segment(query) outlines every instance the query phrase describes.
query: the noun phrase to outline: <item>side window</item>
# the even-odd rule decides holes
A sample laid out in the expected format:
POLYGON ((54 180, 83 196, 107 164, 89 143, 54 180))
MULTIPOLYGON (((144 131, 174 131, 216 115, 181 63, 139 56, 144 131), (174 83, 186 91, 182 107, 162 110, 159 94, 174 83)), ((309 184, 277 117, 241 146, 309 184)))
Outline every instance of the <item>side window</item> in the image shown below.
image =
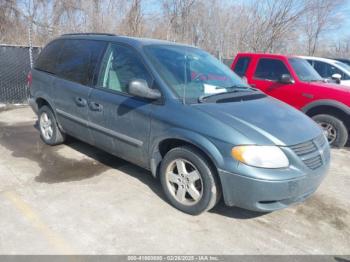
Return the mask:
POLYGON ((345 77, 345 75, 343 71, 332 65, 328 64, 328 73, 329 77, 333 77, 331 76, 335 74, 340 74, 343 80, 345 77))
POLYGON ((93 77, 94 70, 98 62, 99 58, 103 51, 106 43, 101 41, 85 40, 71 40, 67 39, 64 44, 63 49, 60 56, 59 61, 56 67, 56 71, 58 76, 71 81, 79 83, 83 85, 89 85, 93 77))
POLYGON ((143 79, 147 81, 149 85, 151 85, 152 79, 139 57, 135 53, 135 51, 128 47, 123 46, 114 44, 111 44, 106 53, 102 62, 100 72, 100 76, 98 82, 98 86, 104 88, 120 92, 128 93, 128 85, 131 80, 136 79, 143 79))
POLYGON ((34 67, 35 69, 55 74, 55 68, 58 58, 59 55, 63 45, 63 40, 55 40, 47 45, 42 51, 40 55, 36 61, 34 67))
POLYGON ((321 75, 321 77, 325 78, 329 78, 330 76, 328 74, 328 65, 326 63, 318 61, 314 61, 314 67, 317 72, 321 75))
POLYGON ((249 64, 251 60, 249 57, 240 57, 237 62, 234 69, 234 72, 241 77, 245 76, 245 74, 248 68, 249 64))
POLYGON ((344 76, 344 72, 343 72, 334 66, 324 62, 316 61, 314 62, 316 71, 324 78, 331 78, 333 74, 340 74, 342 77, 343 80, 344 76))
POLYGON ((278 81, 283 74, 290 74, 287 68, 284 63, 280 60, 274 59, 260 59, 257 66, 254 76, 254 78, 255 78, 274 81, 278 81))

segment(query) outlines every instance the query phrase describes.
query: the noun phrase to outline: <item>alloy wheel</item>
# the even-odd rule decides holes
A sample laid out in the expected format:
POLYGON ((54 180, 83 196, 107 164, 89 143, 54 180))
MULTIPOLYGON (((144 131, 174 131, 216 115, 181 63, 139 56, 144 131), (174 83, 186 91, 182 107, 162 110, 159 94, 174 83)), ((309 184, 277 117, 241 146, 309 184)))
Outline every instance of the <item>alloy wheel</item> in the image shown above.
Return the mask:
POLYGON ((203 182, 200 174, 197 168, 190 162, 186 160, 182 159, 176 159, 170 163, 167 167, 165 176, 168 189, 175 199, 180 203, 184 205, 191 206, 197 204, 201 199, 203 195, 203 182))
POLYGON ((53 132, 52 122, 49 116, 46 112, 43 112, 40 117, 40 127, 41 133, 45 140, 49 140, 52 138, 53 132))
POLYGON ((337 131, 335 127, 331 124, 326 122, 319 122, 318 124, 320 125, 324 132, 325 136, 326 136, 329 143, 330 144, 331 144, 336 140, 337 136, 337 131))

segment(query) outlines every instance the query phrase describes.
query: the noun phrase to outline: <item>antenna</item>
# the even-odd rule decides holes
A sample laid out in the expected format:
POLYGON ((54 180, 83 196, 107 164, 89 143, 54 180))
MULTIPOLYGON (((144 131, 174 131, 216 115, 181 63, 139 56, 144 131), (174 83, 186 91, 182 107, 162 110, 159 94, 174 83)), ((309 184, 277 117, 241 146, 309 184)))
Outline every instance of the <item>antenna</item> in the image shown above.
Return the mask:
POLYGON ((186 96, 187 80, 187 49, 185 52, 185 58, 184 75, 185 79, 183 91, 183 103, 185 106, 186 102, 186 96))

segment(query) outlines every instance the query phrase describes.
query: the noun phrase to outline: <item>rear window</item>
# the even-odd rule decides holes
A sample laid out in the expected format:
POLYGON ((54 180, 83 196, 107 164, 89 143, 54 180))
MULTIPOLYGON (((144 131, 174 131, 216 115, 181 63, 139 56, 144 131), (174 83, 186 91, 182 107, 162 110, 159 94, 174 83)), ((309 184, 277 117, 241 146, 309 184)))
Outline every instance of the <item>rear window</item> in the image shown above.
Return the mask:
POLYGON ((59 55, 63 45, 63 40, 55 40, 47 45, 42 51, 36 62, 34 66, 35 69, 55 74, 55 66, 57 62, 59 55))
POLYGON ((234 69, 234 72, 241 77, 245 76, 245 74, 248 68, 249 64, 251 60, 249 57, 240 57, 237 62, 234 69))
POLYGON ((63 48, 58 63, 56 67, 56 74, 60 77, 70 81, 76 82, 81 84, 86 85, 90 84, 94 74, 95 68, 104 49, 107 43, 106 42, 90 40, 71 40, 67 39, 69 40, 65 40, 63 48))

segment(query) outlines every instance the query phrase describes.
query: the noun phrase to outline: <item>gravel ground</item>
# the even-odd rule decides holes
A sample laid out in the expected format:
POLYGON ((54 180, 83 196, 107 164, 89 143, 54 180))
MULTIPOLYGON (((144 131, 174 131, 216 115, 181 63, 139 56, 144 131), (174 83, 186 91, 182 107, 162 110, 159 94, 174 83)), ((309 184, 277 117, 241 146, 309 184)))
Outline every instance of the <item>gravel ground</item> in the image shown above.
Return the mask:
POLYGON ((0 254, 327 254, 350 255, 350 149, 332 150, 332 162, 330 172, 316 193, 305 202, 280 211, 266 214, 256 213, 236 208, 230 208, 221 203, 213 210, 199 216, 189 216, 178 211, 169 205, 165 199, 158 181, 152 178, 149 172, 78 141, 72 140, 63 145, 51 147, 42 143, 34 126, 36 118, 28 106, 0 111, 0 254))

